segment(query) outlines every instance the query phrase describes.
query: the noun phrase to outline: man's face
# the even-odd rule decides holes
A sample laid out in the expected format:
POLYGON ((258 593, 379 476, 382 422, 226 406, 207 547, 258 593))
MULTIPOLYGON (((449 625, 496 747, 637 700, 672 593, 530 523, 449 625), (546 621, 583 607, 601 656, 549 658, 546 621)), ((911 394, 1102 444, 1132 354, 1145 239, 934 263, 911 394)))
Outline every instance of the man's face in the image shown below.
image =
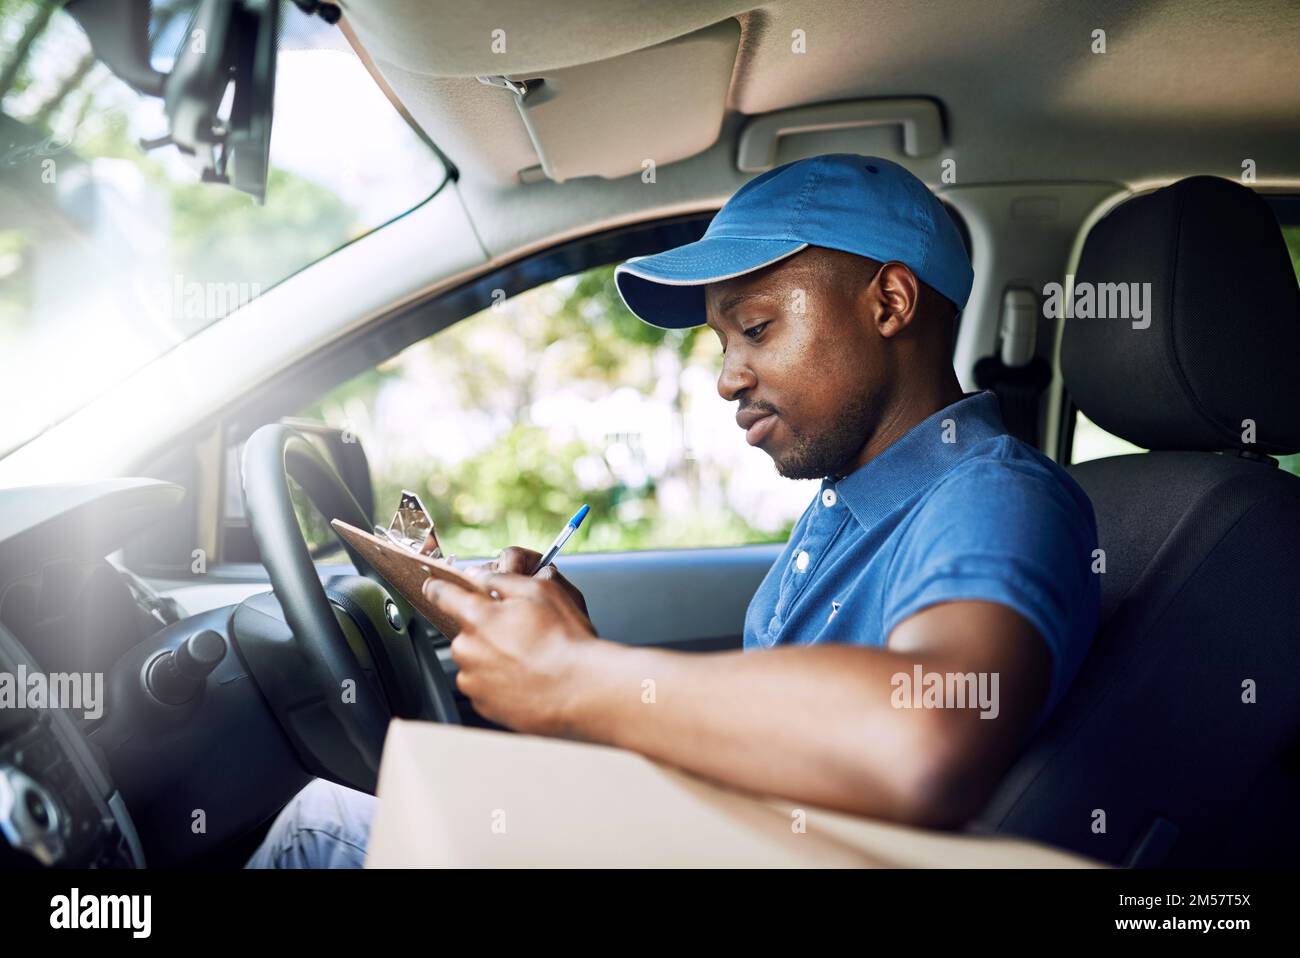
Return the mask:
POLYGON ((705 287, 707 322, 721 341, 725 353, 717 390, 724 399, 738 401, 738 417, 747 428, 746 439, 772 456, 778 473, 789 479, 813 479, 845 473, 878 425, 883 397, 890 394, 892 376, 871 316, 869 288, 876 263, 846 254, 811 247, 760 271, 705 287), (764 413, 771 415, 750 425, 748 420, 764 413))

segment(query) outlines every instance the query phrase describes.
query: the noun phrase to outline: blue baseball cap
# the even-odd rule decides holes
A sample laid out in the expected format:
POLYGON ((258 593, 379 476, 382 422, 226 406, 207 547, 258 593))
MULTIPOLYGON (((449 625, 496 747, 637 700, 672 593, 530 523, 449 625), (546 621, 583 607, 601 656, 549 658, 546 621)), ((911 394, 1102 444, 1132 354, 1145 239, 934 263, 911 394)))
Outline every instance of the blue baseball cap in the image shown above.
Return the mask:
POLYGON ((969 256, 953 221, 935 195, 909 171, 890 160, 853 154, 826 154, 785 164, 759 175, 741 187, 719 211, 700 240, 658 254, 630 259, 615 269, 616 286, 627 307, 643 321, 662 328, 686 328, 706 323, 704 286, 761 269, 813 245, 839 250, 886 262, 904 262, 922 282, 964 309, 974 280, 969 256))

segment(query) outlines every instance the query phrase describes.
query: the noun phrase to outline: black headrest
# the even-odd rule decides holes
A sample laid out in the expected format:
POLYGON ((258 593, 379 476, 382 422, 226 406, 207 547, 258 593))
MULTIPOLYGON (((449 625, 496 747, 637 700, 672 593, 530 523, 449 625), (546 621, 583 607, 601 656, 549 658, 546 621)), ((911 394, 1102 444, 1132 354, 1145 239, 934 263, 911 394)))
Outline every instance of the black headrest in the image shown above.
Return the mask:
POLYGON ((1125 202, 1099 221, 1087 236, 1069 304, 1084 307, 1065 319, 1061 358, 1065 384, 1078 407, 1102 428, 1147 449, 1211 450, 1244 449, 1275 455, 1300 451, 1300 291, 1279 225, 1265 201, 1250 189, 1224 179, 1199 175, 1125 202), (1125 315, 1115 317, 1123 289, 1103 284, 1150 284, 1145 317, 1136 316, 1131 298, 1125 315), (1254 444, 1248 443, 1250 423, 1254 423, 1254 444), (1080 298, 1091 293, 1091 304, 1080 298))

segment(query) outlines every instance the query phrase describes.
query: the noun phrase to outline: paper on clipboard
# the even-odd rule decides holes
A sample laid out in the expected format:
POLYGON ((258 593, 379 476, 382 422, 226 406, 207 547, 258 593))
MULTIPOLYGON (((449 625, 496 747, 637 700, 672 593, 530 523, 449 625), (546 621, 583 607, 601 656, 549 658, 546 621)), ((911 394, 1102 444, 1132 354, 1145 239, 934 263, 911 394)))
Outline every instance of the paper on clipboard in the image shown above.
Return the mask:
POLYGON ((486 594, 486 590, 476 581, 447 560, 410 551, 335 518, 331 523, 332 528, 366 559, 372 567, 445 636, 452 639, 460 630, 459 623, 436 608, 423 596, 422 587, 430 577, 449 581, 468 589, 486 594))

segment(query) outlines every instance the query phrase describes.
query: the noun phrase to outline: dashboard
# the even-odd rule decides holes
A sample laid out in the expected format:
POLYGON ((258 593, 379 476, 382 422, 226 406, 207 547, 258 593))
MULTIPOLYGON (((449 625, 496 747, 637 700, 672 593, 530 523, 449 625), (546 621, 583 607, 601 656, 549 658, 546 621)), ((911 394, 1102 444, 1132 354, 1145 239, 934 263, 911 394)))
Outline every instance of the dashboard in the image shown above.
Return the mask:
POLYGON ((147 512, 168 510, 184 493, 138 480, 7 491, 0 498, 0 830, 7 864, 137 867, 145 863, 138 837, 120 792, 112 786, 104 761, 92 750, 81 726, 89 715, 102 720, 102 676, 123 653, 165 624, 138 603, 126 578, 104 559, 117 537, 148 521, 147 512), (59 698, 61 679, 77 678, 73 704, 59 698), (56 707, 78 704, 82 710, 56 707))
POLYGON ((184 497, 183 487, 154 479, 120 479, 0 491, 0 862, 6 867, 137 867, 197 862, 252 832, 309 779, 260 694, 234 644, 231 627, 235 605, 190 615, 111 559, 128 541, 168 518, 184 497), (204 828, 194 827, 198 811, 203 811, 204 828))
POLYGON ((56 558, 45 562, 39 570, 0 587, 0 622, 28 648, 44 669, 54 672, 106 672, 127 650, 160 629, 183 617, 175 603, 161 598, 131 572, 119 569, 103 558, 95 560, 56 558))

